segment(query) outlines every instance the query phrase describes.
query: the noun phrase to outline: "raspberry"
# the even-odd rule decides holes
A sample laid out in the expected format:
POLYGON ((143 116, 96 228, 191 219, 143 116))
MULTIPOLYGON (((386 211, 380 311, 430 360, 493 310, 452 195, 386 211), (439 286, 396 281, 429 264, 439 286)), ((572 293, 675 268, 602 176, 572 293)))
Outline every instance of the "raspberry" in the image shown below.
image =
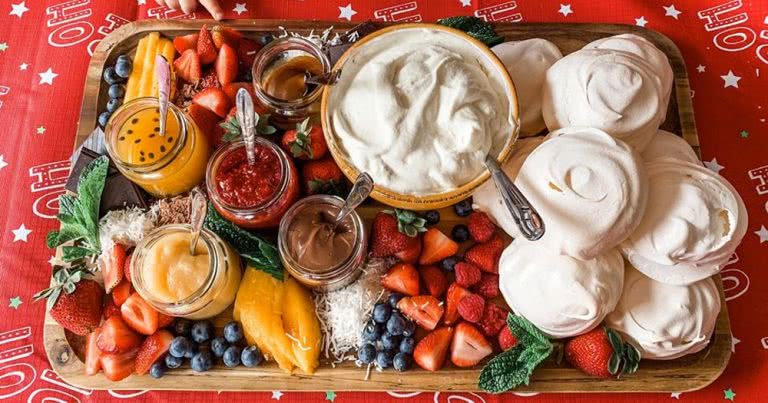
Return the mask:
POLYGON ((491 299, 496 297, 500 295, 499 286, 499 276, 493 274, 483 273, 480 280, 474 288, 474 292, 480 295, 486 299, 491 299))
POLYGON ((460 316, 469 322, 476 323, 481 320, 484 310, 485 302, 483 298, 474 294, 470 294, 461 299, 457 308, 460 316))
POLYGON ((456 264, 454 268, 455 272, 456 283, 463 287, 467 288, 472 286, 478 283, 481 279, 481 272, 479 268, 472 264, 468 263, 461 262, 456 264))
POLYGON ((508 312, 497 305, 492 303, 487 303, 484 308, 483 313, 478 325, 486 336, 493 337, 497 335, 506 325, 506 320, 508 312))
POLYGON ((517 339, 515 336, 507 326, 504 326, 500 332, 498 336, 498 341, 500 346, 503 351, 513 348, 517 343, 517 339))
POLYGON ((477 242, 486 242, 494 235, 496 228, 495 226, 486 213, 482 212, 474 212, 469 215, 467 224, 471 237, 477 242))

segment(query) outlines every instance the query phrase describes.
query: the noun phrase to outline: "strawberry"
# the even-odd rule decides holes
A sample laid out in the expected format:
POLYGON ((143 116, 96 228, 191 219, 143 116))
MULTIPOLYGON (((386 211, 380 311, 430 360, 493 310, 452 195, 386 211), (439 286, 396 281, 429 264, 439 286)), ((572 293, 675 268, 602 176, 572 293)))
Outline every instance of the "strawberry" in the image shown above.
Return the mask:
POLYGON ((112 294, 112 299, 115 305, 119 308, 128 298, 132 292, 132 286, 130 282, 123 280, 113 289, 112 294))
POLYGON ((142 341, 141 336, 127 325, 120 316, 112 316, 103 323, 96 342, 99 349, 103 352, 109 354, 119 354, 128 352, 138 347, 142 341))
POLYGON ((468 322, 476 323, 481 320, 484 310, 485 302, 483 298, 475 294, 470 294, 463 297, 459 302, 457 308, 459 315, 468 322))
POLYGON ((238 31, 232 28, 226 27, 219 25, 215 25, 211 30, 211 36, 214 44, 217 49, 221 49, 225 44, 233 48, 233 49, 237 49, 239 42, 243 35, 238 31))
POLYGON ((107 299, 103 309, 103 313, 102 315, 105 320, 113 316, 121 316, 120 309, 115 303, 113 299, 109 298, 111 299, 107 299))
POLYGON ((424 235, 423 244, 423 249, 422 254, 418 262, 423 265, 433 264, 438 262, 445 258, 453 255, 457 253, 459 245, 439 230, 439 229, 433 227, 428 229, 424 235))
POLYGON ((572 365, 587 374, 603 378, 617 377, 622 374, 636 372, 641 355, 634 346, 624 341, 618 333, 610 328, 599 327, 589 332, 575 337, 567 342, 565 346, 565 358, 572 365))
POLYGON ((145 335, 152 335, 158 328, 159 324, 158 312, 144 300, 141 297, 138 293, 134 293, 121 305, 121 314, 124 321, 132 328, 138 332, 145 335))
POLYGON ((126 251, 124 246, 115 242, 109 253, 101 255, 98 260, 98 264, 102 274, 106 293, 110 293, 121 281, 124 275, 123 271, 126 257, 126 251))
POLYGON ((160 330, 149 336, 144 340, 139 349, 135 361, 135 372, 139 375, 145 375, 149 370, 152 364, 163 357, 168 350, 174 337, 168 330, 160 330))
POLYGON ((200 105, 193 103, 188 106, 187 114, 195 123, 207 137, 212 146, 216 147, 221 144, 221 136, 217 136, 217 129, 220 118, 215 113, 200 105))
POLYGON ((222 88, 221 84, 219 81, 215 67, 210 69, 206 70, 197 85, 198 89, 201 91, 205 89, 214 87, 217 88, 222 88))
POLYGON ((405 315, 417 323, 416 324, 427 330, 432 330, 436 327, 444 312, 442 305, 438 299, 430 295, 419 295, 421 296, 405 297, 400 300, 397 305, 398 309, 405 315))
POLYGON ((246 38, 242 38, 238 44, 237 51, 240 67, 243 71, 251 69, 254 63, 257 53, 261 50, 262 46, 256 42, 246 38))
POLYGON ((517 343, 517 339, 508 326, 504 325, 498 336, 498 341, 499 345, 503 351, 509 350, 514 347, 517 343))
POLYGON ((86 375, 94 375, 101 370, 100 358, 102 354, 98 347, 96 342, 99 334, 99 329, 96 329, 87 336, 85 350, 85 359, 86 375))
POLYGON ((421 367, 426 370, 433 371, 439 370, 444 364, 450 347, 452 337, 454 331, 452 327, 442 327, 432 331, 419 341, 415 348, 413 355, 414 361, 421 367))
POLYGON ((474 292, 486 299, 490 299, 498 297, 500 295, 499 284, 499 276, 494 274, 486 273, 482 273, 479 283, 474 286, 473 290, 474 292))
POLYGON ((321 158, 326 155, 328 149, 321 126, 313 125, 309 125, 309 117, 304 120, 297 124, 295 130, 288 130, 284 133, 281 143, 283 149, 295 158, 303 160, 316 160, 321 158))
POLYGON ((178 54, 183 54, 187 50, 196 50, 199 34, 195 33, 181 36, 178 36, 173 39, 173 44, 178 54))
POLYGON ((346 184, 343 173, 332 158, 328 157, 319 160, 309 161, 302 166, 302 174, 305 189, 308 195, 319 194, 329 194, 342 196, 346 196, 346 184))
POLYGON ((105 374, 105 377, 111 381, 119 381, 129 376, 134 372, 135 358, 137 351, 134 349, 125 353, 117 354, 102 354, 100 360, 101 366, 105 374))
POLYGON ((399 263, 390 268, 386 274, 381 279, 381 283, 383 287, 391 291, 402 293, 407 295, 414 296, 419 294, 419 275, 413 265, 404 263, 399 263))
POLYGON ((158 329, 166 328, 167 327, 174 323, 175 319, 173 316, 166 315, 162 313, 158 312, 158 329))
POLYGON ((446 277, 442 270, 437 267, 432 265, 423 266, 419 269, 423 283, 431 296, 435 297, 439 297, 444 294, 448 286, 448 282, 446 277))
POLYGON ((267 111, 265 109, 259 110, 264 107, 259 103, 257 101, 255 94, 253 85, 249 83, 243 82, 232 82, 226 84, 222 86, 222 90, 223 90, 229 99, 232 105, 236 105, 236 95, 240 88, 245 88, 251 96, 252 100, 254 104, 255 111, 261 115, 267 111))
POLYGON ((509 312, 495 304, 488 301, 483 309, 483 313, 478 325, 485 335, 489 337, 494 337, 499 334, 502 328, 506 327, 506 319, 509 312))
POLYGON ((479 268, 471 263, 459 262, 454 266, 456 283, 463 287, 468 288, 473 286, 478 283, 481 279, 481 272, 479 268))
POLYGON ((199 57, 201 65, 204 65, 212 63, 216 60, 217 55, 216 48, 214 44, 210 32, 205 24, 201 29, 198 37, 197 46, 197 53, 199 57))
POLYGON ((377 213, 372 223, 370 248, 373 257, 396 256, 406 262, 414 262, 418 257, 418 253, 413 253, 416 249, 421 250, 422 241, 418 233, 425 230, 424 226, 426 222, 423 218, 419 217, 412 211, 396 209, 392 211, 384 211, 377 213))
POLYGON ((126 281, 130 283, 132 283, 131 272, 130 268, 132 259, 132 253, 127 255, 125 261, 123 269, 124 276, 123 276, 126 281))
POLYGON ((454 336, 451 343, 451 362, 458 367, 463 368, 468 368, 477 364, 493 352, 492 346, 479 330, 470 324, 465 322, 461 322, 456 326, 454 336))
POLYGON ((449 287, 446 294, 446 308, 443 322, 447 325, 453 324, 459 317, 458 308, 459 302, 466 296, 471 295, 471 292, 460 286, 454 282, 449 287))
POLYGON ((465 253, 465 261, 466 261, 475 265, 485 272, 496 274, 498 273, 498 261, 503 250, 503 242, 498 235, 494 235, 490 240, 484 243, 476 244, 465 253))
POLYGON ((226 116, 231 107, 229 99, 221 89, 217 88, 208 88, 194 95, 192 102, 204 107, 222 118, 226 116))
POLYGON ((181 78, 186 82, 192 84, 201 79, 202 73, 201 63, 199 57, 195 51, 191 49, 188 49, 183 52, 180 57, 173 62, 174 70, 177 76, 181 78))
POLYGON ((47 297, 47 306, 53 319, 70 332, 83 336, 87 335, 98 328, 101 320, 104 291, 96 281, 88 279, 82 279, 82 275, 91 274, 83 265, 71 268, 60 268, 53 275, 54 284, 49 288, 38 293, 33 297, 36 301, 47 297))
POLYGON ((225 85, 235 81, 238 71, 238 62, 236 52, 229 44, 223 44, 218 54, 215 65, 216 74, 221 85, 225 85))
POLYGON ((496 227, 485 212, 473 211, 468 217, 467 226, 472 239, 478 242, 487 242, 495 233, 496 227))
POLYGON ((418 259, 421 253, 422 247, 422 242, 420 236, 415 242, 411 241, 408 247, 398 252, 397 252, 392 256, 396 257, 400 261, 404 263, 415 263, 418 259))

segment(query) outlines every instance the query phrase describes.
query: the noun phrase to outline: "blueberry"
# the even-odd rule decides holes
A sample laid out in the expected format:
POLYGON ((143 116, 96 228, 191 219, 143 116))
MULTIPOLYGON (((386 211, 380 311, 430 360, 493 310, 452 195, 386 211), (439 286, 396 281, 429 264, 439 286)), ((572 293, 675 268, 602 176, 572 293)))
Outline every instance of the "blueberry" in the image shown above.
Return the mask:
POLYGON ((166 367, 170 369, 174 369, 179 368, 183 364, 184 360, 183 358, 176 357, 170 354, 167 354, 164 359, 166 367))
POLYGON ((209 340, 213 337, 214 331, 213 324, 209 321, 205 320, 203 321, 197 321, 193 323, 191 330, 191 336, 193 341, 197 343, 203 343, 209 340))
POLYGON ((361 337, 363 341, 375 341, 379 339, 381 335, 382 331, 381 326, 376 324, 373 322, 368 322, 365 327, 362 333, 361 337))
POLYGON ((109 67, 104 70, 103 78, 109 85, 123 82, 124 80, 122 77, 118 76, 116 72, 114 67, 109 67))
POLYGON ((111 116, 111 113, 107 111, 101 113, 98 117, 98 124, 103 128, 106 126, 111 116))
POLYGON ((358 359, 361 363, 365 364, 369 364, 373 362, 376 358, 376 349, 374 345, 370 343, 366 343, 359 349, 358 354, 358 359))
POLYGON ((458 260, 455 256, 451 256, 442 260, 440 264, 442 269, 446 271, 454 271, 454 269, 457 262, 458 264, 458 260))
POLYGON ((402 335, 406 325, 405 320, 400 313, 394 312, 390 317, 386 324, 386 328, 389 333, 396 336, 402 335))
POLYGON ((391 334, 387 332, 383 334, 381 338, 382 346, 383 350, 396 350, 400 343, 400 336, 396 336, 391 334))
POLYGON ((132 64, 130 59, 118 59, 114 67, 116 74, 120 77, 125 79, 129 77, 131 73, 132 69, 132 64))
POLYGON ((390 305, 383 303, 379 303, 374 306, 373 313, 373 320, 377 323, 386 323, 390 316, 392 312, 392 308, 390 305))
POLYGON ((120 99, 122 100, 125 94, 125 86, 122 84, 114 84, 109 87, 108 92, 108 96, 112 99, 120 99))
POLYGON ((469 215, 473 211, 472 204, 472 198, 467 199, 463 200, 453 206, 456 214, 461 217, 465 217, 469 215))
POLYGON ((463 224, 459 224, 454 226, 451 232, 451 236, 453 240, 459 243, 463 243, 469 239, 470 234, 467 226, 463 224))
POLYGON ((174 331, 175 335, 180 336, 187 336, 190 334, 192 322, 190 320, 182 318, 177 318, 174 323, 174 331))
POLYGON ((404 337, 400 343, 399 347, 399 351, 403 353, 412 354, 415 348, 415 340, 411 337, 404 337))
POLYGON ((233 321, 225 325, 223 333, 225 338, 228 343, 234 344, 242 340, 243 336, 243 330, 239 322, 233 321))
POLYGON ((410 355, 403 352, 399 352, 394 356, 393 365, 395 370, 400 372, 408 370, 411 364, 411 359, 410 355))
POLYGON ((416 325, 414 321, 406 320, 406 322, 402 335, 406 337, 413 337, 415 334, 416 329, 416 325))
POLYGON ((169 348, 169 353, 173 356, 178 358, 182 358, 186 356, 189 352, 193 350, 193 346, 191 341, 187 338, 183 336, 178 336, 173 339, 169 348))
POLYGON ((430 210, 425 213, 423 217, 429 225, 434 225, 440 222, 440 214, 438 211, 434 210, 430 210))
POLYGON ((231 346, 227 348, 223 356, 223 361, 226 366, 231 368, 235 367, 239 365, 241 361, 241 354, 242 352, 240 347, 236 346, 231 346))
POLYGON ((122 100, 113 98, 108 101, 106 107, 107 111, 112 113, 113 112, 119 108, 122 104, 122 100))
POLYGON ((200 351, 193 356, 191 360, 191 367, 193 371, 200 372, 204 372, 210 370, 213 364, 213 359, 211 353, 208 351, 200 351))
POLYGON ((398 302, 405 296, 402 294, 397 293, 393 293, 388 297, 388 302, 392 308, 397 308, 397 306, 398 302))
POLYGON ((381 351, 377 353, 376 359, 376 363, 378 367, 383 368, 381 369, 387 368, 391 365, 392 365, 393 356, 394 354, 390 351, 381 351))
POLYGON ((211 342, 211 350, 214 356, 218 358, 222 357, 229 346, 227 342, 224 337, 219 336, 214 338, 211 342))
POLYGON ((247 367, 256 367, 262 362, 264 358, 261 352, 258 347, 254 345, 255 346, 249 346, 242 350, 241 357, 242 364, 247 367))
POLYGON ((132 63, 130 56, 124 54, 117 57, 116 63, 119 62, 125 62, 132 63))
POLYGON ((160 378, 164 376, 167 369, 164 362, 162 361, 158 361, 154 363, 153 363, 151 367, 149 372, 152 377, 158 379, 156 378, 160 378))
POLYGON ((191 348, 186 351, 184 355, 184 358, 190 359, 196 354, 200 351, 199 345, 195 344, 196 343, 191 343, 191 348))

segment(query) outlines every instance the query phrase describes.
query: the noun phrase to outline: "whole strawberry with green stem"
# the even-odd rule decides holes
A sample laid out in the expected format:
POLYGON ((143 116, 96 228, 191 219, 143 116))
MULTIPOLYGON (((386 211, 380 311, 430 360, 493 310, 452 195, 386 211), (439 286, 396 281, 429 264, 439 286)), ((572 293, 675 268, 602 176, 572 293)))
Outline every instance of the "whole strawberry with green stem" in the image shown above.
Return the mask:
POLYGON ((345 198, 347 194, 347 184, 344 177, 344 174, 332 158, 327 157, 319 160, 308 161, 302 165, 302 176, 305 190, 308 195, 321 194, 327 194, 334 195, 345 198))
POLYGON ((374 218, 371 231, 371 253, 373 257, 381 257, 394 256, 404 262, 411 263, 416 261, 420 254, 422 246, 421 233, 426 231, 426 220, 409 210, 396 209, 380 211, 374 218))
POLYGON ((599 327, 589 332, 575 337, 567 342, 565 346, 565 358, 569 363, 587 374, 603 378, 618 377, 623 374, 630 374, 636 372, 641 357, 639 351, 631 344, 623 340, 619 333, 612 329, 605 327, 599 327))
POLYGON ((284 133, 281 143, 283 149, 295 158, 303 160, 317 160, 323 158, 327 153, 328 149, 321 126, 310 125, 308 117, 305 120, 297 124, 295 130, 288 130, 284 133))
POLYGON ((100 324, 102 312, 102 303, 104 296, 104 292, 101 286, 95 281, 91 279, 85 279, 84 276, 90 275, 90 271, 84 266, 77 266, 70 268, 60 268, 53 274, 53 286, 34 295, 34 300, 40 300, 47 297, 47 307, 52 317, 64 328, 76 334, 83 336, 87 335, 96 329, 100 324))

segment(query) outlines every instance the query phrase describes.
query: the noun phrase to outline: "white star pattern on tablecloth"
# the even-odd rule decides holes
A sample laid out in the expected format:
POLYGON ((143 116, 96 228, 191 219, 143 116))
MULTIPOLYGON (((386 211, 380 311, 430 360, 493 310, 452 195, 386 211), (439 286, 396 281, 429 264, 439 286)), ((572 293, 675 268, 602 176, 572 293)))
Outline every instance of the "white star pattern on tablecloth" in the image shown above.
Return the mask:
POLYGON ((2 42, 1 44, 0 42, 0 51, 6 51, 8 48, 8 46, 6 42, 2 42))
POLYGON ((20 71, 25 71, 30 66, 26 63, 22 63, 19 67, 20 71))
POLYGON ((732 335, 732 344, 731 349, 735 354, 735 348, 737 344, 741 342, 741 340, 737 338, 732 335))
POLYGON ((52 85, 53 83, 53 79, 57 77, 58 75, 59 74, 53 72, 51 68, 49 67, 46 71, 42 73, 37 74, 41 77, 40 78, 39 84, 47 84, 52 85))
POLYGON ((663 7, 665 11, 665 16, 669 16, 675 19, 679 19, 679 16, 682 12, 676 9, 674 4, 673 4, 669 6, 663 6, 663 7))
POLYGON ((347 19, 345 20, 351 21, 352 17, 357 13, 356 11, 352 9, 352 7, 351 2, 344 7, 338 7, 340 13, 338 18, 341 19, 347 19))
POLYGON ((635 18, 635 23, 637 26, 644 27, 648 22, 643 15, 638 18, 635 18))
POLYGON ((737 88, 739 88, 738 82, 741 78, 742 77, 736 75, 731 71, 733 70, 729 70, 727 74, 720 77, 724 80, 724 88, 732 87, 737 88))
POLYGON ((720 171, 725 168, 725 167, 721 165, 717 162, 716 158, 714 158, 710 161, 703 161, 704 165, 709 169, 714 172, 719 174, 720 171))
POLYGON ((29 8, 27 8, 24 1, 20 2, 22 3, 15 4, 11 4, 12 10, 9 14, 10 15, 15 15, 21 18, 25 12, 29 11, 29 8))
POLYGON ((8 163, 4 161, 4 155, 0 154, 0 170, 1 170, 7 166, 8 166, 8 163))
POLYGON ((702 73, 706 71, 706 66, 699 64, 696 68, 697 72, 702 73))
POLYGON ((52 266, 57 265, 58 263, 58 261, 55 256, 51 256, 49 260, 48 259, 48 264, 52 266))
POLYGON ((761 225, 760 230, 754 232, 759 238, 759 243, 761 244, 765 242, 768 242, 768 229, 763 225, 761 225))
POLYGON ((236 3, 236 7, 232 10, 239 15, 240 15, 245 12, 247 12, 246 3, 236 3))
POLYGON ((283 395, 284 394, 280 391, 272 391, 272 399, 276 400, 280 400, 283 395))
POLYGON ((13 242, 24 241, 22 242, 27 242, 28 240, 28 236, 32 231, 30 230, 22 223, 20 227, 16 229, 11 231, 14 235, 14 239, 13 242))
POLYGON ((471 5, 471 0, 459 0, 463 8, 464 7, 470 7, 471 5))
POLYGON ((679 400, 682 393, 680 392, 673 392, 675 393, 671 393, 670 397, 675 399, 679 400))
POLYGON ((573 13, 572 9, 571 8, 571 4, 560 4, 560 9, 559 7, 558 13, 562 14, 564 16, 568 16, 568 15, 573 13))

